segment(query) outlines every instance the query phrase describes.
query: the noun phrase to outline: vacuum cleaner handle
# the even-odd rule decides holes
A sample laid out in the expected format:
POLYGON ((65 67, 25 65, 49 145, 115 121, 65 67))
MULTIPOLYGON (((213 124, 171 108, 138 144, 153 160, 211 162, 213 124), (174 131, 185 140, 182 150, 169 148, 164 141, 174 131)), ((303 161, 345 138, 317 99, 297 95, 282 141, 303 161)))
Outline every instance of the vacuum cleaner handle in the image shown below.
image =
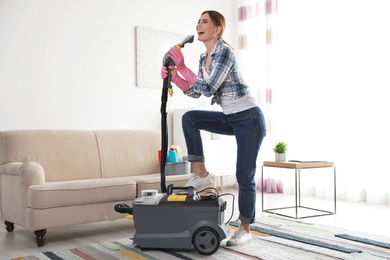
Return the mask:
POLYGON ((115 211, 119 213, 124 213, 133 214, 133 209, 129 206, 125 204, 116 204, 114 207, 115 211))
POLYGON ((188 196, 194 196, 196 192, 195 191, 194 187, 190 186, 186 187, 178 186, 174 187, 171 183, 167 188, 167 195, 171 195, 173 192, 173 190, 184 190, 188 192, 188 196))

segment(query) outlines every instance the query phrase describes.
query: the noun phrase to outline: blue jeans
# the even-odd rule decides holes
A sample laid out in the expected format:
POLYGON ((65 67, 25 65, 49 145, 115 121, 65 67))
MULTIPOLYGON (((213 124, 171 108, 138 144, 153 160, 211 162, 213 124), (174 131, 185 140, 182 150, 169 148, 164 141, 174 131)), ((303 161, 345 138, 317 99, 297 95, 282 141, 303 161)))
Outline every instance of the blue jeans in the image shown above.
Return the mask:
POLYGON ((254 223, 255 219, 256 193, 256 187, 255 178, 257 157, 263 140, 266 135, 266 126, 263 113, 259 107, 255 107, 238 113, 226 115, 222 112, 214 111, 193 110, 185 113, 182 118, 182 125, 187 147, 189 161, 195 161, 204 162, 205 160, 200 130, 204 130, 209 132, 226 135, 235 135, 236 139, 237 147, 236 178, 239 185, 238 202, 241 222, 247 224, 254 223))

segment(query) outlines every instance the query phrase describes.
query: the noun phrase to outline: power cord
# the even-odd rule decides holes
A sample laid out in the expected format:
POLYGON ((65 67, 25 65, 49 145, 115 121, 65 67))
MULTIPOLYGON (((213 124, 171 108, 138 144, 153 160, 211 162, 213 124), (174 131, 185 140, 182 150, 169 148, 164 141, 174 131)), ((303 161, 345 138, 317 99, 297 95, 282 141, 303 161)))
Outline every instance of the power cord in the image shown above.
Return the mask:
POLYGON ((220 197, 224 196, 228 196, 228 195, 232 196, 232 212, 230 217, 227 222, 225 222, 226 225, 230 222, 233 217, 234 213, 235 197, 235 195, 231 193, 224 193, 226 194, 221 194, 220 197))
POLYGON ((231 215, 229 219, 225 224, 227 225, 232 219, 234 214, 235 196, 234 194, 230 193, 226 193, 219 195, 219 191, 215 188, 213 187, 209 187, 199 191, 199 193, 203 193, 200 199, 201 199, 201 201, 203 196, 204 200, 209 199, 209 200, 214 199, 216 199, 223 196, 232 196, 232 211, 231 215))

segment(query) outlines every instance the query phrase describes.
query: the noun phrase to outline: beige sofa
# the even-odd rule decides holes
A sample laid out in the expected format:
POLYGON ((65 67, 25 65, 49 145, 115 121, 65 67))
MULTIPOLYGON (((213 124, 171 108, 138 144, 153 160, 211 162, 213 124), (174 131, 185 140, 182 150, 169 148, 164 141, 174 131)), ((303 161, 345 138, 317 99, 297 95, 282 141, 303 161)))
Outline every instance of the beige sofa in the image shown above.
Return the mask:
MULTIPOLYGON (((114 205, 118 203, 124 203, 131 205, 134 199, 145 189, 156 189, 160 191, 160 165, 157 158, 157 153, 161 145, 160 132, 148 130, 99 130, 95 131, 83 130, 16 130, 0 132, 0 213, 8 231, 13 232, 14 224, 19 225, 35 233, 38 246, 43 246, 46 238, 45 234, 48 228, 59 227, 108 220, 113 220, 125 217, 114 210, 114 205)), ((189 178, 188 174, 168 175, 165 183, 180 186, 185 184, 189 178)))

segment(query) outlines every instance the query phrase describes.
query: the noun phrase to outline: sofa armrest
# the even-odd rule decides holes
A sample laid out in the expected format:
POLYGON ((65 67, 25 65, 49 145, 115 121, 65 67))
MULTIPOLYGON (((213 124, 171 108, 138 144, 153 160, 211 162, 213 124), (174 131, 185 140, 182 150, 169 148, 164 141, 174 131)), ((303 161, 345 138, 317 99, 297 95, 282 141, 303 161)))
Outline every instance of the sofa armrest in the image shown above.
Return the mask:
POLYGON ((35 162, 22 163, 18 162, 14 162, 0 165, 0 198, 1 202, 0 205, 2 218, 10 222, 24 226, 24 213, 27 206, 27 194, 29 185, 42 184, 45 182, 45 176, 43 168, 41 165, 35 162))
POLYGON ((22 163, 18 162, 12 162, 14 163, 9 163, 1 165, 0 166, 0 175, 5 175, 16 176, 20 177, 20 183, 23 187, 27 188, 31 185, 39 184, 43 184, 45 182, 45 178, 44 171, 41 165, 35 162, 22 163))
POLYGON ((0 175, 19 175, 20 173, 20 167, 24 164, 20 162, 14 162, 12 163, 8 163, 0 165, 0 175))
POLYGON ((21 173, 21 183, 23 187, 27 189, 28 187, 32 185, 41 184, 45 183, 45 175, 43 167, 39 164, 34 162, 28 162, 30 163, 25 163, 20 167, 21 173))

